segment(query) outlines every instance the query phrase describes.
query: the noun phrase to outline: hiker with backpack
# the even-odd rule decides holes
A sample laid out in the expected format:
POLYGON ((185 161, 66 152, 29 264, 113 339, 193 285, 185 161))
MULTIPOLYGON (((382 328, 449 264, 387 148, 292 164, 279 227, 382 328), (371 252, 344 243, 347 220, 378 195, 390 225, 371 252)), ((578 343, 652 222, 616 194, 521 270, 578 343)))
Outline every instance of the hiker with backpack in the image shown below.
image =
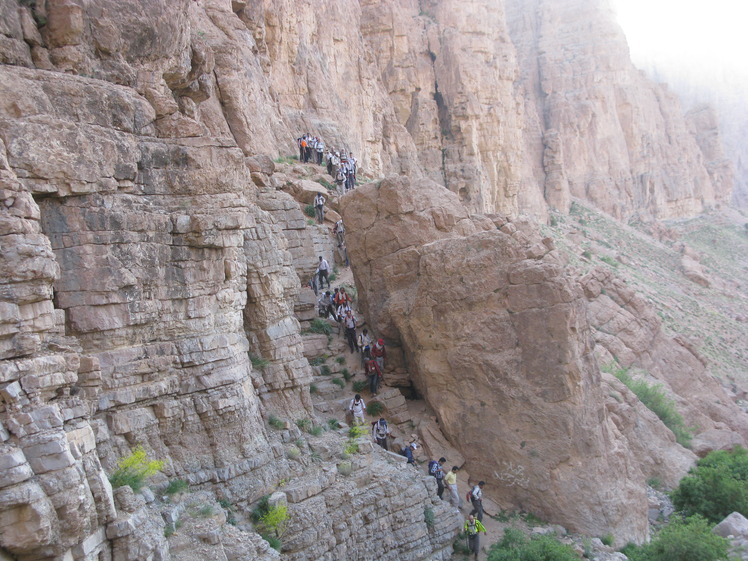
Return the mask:
POLYGON ((356 330, 357 322, 352 313, 352 310, 348 307, 343 318, 343 325, 345 328, 345 335, 350 348, 351 354, 358 350, 358 344, 356 338, 356 330))
POLYGON ((482 532, 487 535, 486 529, 479 520, 474 517, 473 514, 470 514, 464 525, 463 529, 467 536, 468 540, 468 548, 474 555, 474 559, 477 560, 480 549, 480 542, 479 533, 482 532))
POLYGON ((388 427, 387 421, 382 417, 379 420, 372 423, 372 435, 378 445, 382 447, 384 450, 388 450, 387 438, 391 434, 388 427))
POLYGON ((355 425, 363 425, 365 421, 364 413, 366 408, 366 405, 360 394, 356 394, 350 403, 349 407, 349 411, 353 417, 353 421, 355 425))
POLYGON ((319 315, 327 319, 331 315, 335 318, 335 311, 333 306, 332 297, 330 292, 328 289, 322 296, 318 301, 318 305, 319 315))
POLYGON ((473 507, 469 515, 477 515, 477 519, 482 522, 483 516, 482 493, 482 489, 486 483, 484 481, 480 481, 478 484, 473 487, 469 494, 469 499, 473 507))
POLYGON ((437 484, 438 489, 437 492, 437 496, 441 499, 445 488, 444 481, 444 473, 443 466, 446 460, 443 456, 437 460, 431 460, 428 465, 428 469, 429 475, 435 477, 437 484))
POLYGON ((371 337, 369 336, 368 329, 364 328, 361 333, 358 337, 358 341, 359 349, 361 353, 361 364, 365 369, 365 364, 366 360, 371 358, 370 352, 371 346, 371 337))
POLYGON ((377 396, 379 386, 381 383, 382 373, 374 359, 369 358, 365 360, 364 373, 368 378, 370 392, 372 396, 377 396))
POLYGON ((445 478, 445 482, 450 491, 450 503, 458 508, 462 508, 462 501, 459 495, 457 484, 457 473, 459 470, 459 466, 453 466, 451 470, 446 474, 445 478))

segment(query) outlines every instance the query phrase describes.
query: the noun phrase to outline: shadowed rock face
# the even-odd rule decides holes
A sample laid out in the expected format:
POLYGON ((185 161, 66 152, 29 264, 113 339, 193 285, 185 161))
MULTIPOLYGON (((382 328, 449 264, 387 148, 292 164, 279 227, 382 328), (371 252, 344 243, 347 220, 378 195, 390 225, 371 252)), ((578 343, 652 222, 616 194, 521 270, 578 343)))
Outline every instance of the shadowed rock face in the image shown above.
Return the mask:
POLYGON ((599 374, 593 357, 584 296, 578 284, 564 274, 552 251, 529 229, 527 235, 510 223, 481 216, 468 217, 455 196, 425 180, 411 183, 400 177, 358 189, 343 200, 343 216, 348 226, 349 250, 368 313, 389 338, 401 344, 415 383, 437 413, 442 430, 463 453, 472 474, 489 482, 493 495, 508 504, 515 505, 592 535, 611 530, 620 539, 644 540, 647 530, 647 513, 642 474, 627 451, 615 438, 605 407, 599 374))

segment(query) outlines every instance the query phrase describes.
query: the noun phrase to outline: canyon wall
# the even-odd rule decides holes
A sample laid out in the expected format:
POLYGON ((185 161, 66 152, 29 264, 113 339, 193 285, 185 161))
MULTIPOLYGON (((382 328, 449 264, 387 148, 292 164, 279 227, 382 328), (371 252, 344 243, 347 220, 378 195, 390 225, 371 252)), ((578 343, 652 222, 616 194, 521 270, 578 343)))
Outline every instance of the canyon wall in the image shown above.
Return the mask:
MULTIPOLYGON (((288 459, 283 446, 295 429, 276 434, 264 425, 270 414, 311 417, 310 373, 295 313, 301 273, 312 271, 316 243, 269 157, 296 153, 295 138, 306 131, 321 135, 329 145, 353 151, 360 160, 362 178, 401 172, 418 181, 420 206, 447 187, 450 198, 409 234, 408 249, 445 238, 422 255, 409 249, 385 266, 417 329, 405 346, 433 348, 413 365, 425 388, 432 361, 446 378, 476 368, 498 393, 454 420, 444 411, 445 433, 474 451, 479 435, 467 420, 504 407, 506 423, 491 434, 491 442, 506 454, 507 467, 475 452, 467 455, 479 474, 506 482, 507 500, 555 517, 549 497, 582 529, 601 534, 611 525, 636 541, 645 538, 646 519, 623 516, 643 492, 627 479, 613 486, 607 501, 621 505, 593 520, 564 490, 568 481, 597 498, 618 464, 630 466, 612 437, 594 370, 579 288, 566 278, 543 242, 524 245, 488 218, 468 218, 468 211, 545 215, 549 206, 564 209, 573 195, 589 199, 618 217, 688 215, 723 200, 729 181, 716 186, 696 142, 705 119, 692 119, 690 133, 668 93, 635 77, 616 29, 600 71, 589 73, 603 51, 593 40, 609 14, 595 9, 588 27, 579 13, 588 4, 566 2, 562 13, 540 1, 520 15, 518 4, 488 2, 325 2, 312 5, 283 1, 7 0, 0 3, 0 244, 0 375, 2 460, 0 546, 18 559, 165 559, 169 556, 162 515, 125 490, 112 490, 106 475, 137 444, 167 462, 165 473, 247 505, 289 478, 302 476, 306 468, 288 459), (439 285, 463 294, 450 274, 462 266, 481 272, 483 257, 510 259, 492 293, 436 310, 454 349, 427 341, 433 302, 409 276, 420 267, 439 285), (482 355, 455 327, 467 321, 457 312, 482 306, 486 299, 502 299, 495 318, 514 347, 499 357, 482 355), (522 401, 544 410, 546 403, 565 402, 580 413, 557 423, 572 454, 563 459, 522 401), (556 352, 542 358, 534 333, 550 315, 557 323, 543 341, 556 352), (547 476, 527 482, 515 468, 527 454, 547 476), (504 388, 485 363, 497 358, 514 387, 504 388), (509 436, 515 414, 529 437, 509 436), (579 457, 588 458, 591 477, 580 478, 579 457), (465 256, 440 271, 444 254, 465 256), (583 37, 582 56, 567 50, 583 37)), ((450 519, 435 533, 425 528, 422 505, 392 498, 399 492, 425 500, 429 486, 393 474, 390 486, 377 481, 374 462, 357 483, 373 503, 364 515, 325 533, 323 526, 353 486, 335 474, 335 465, 288 500, 300 523, 288 541, 294 558, 358 557, 372 520, 396 536, 420 522, 411 539, 381 544, 378 559, 446 559, 457 525, 450 519)), ((365 295, 372 321, 394 339, 405 328, 397 307, 378 309, 385 294, 365 295)), ((381 227, 386 247, 368 247, 355 266, 366 267, 402 244, 400 228, 381 227)), ((268 560, 277 557, 254 533, 236 537, 245 554, 268 560)), ((700 145, 714 153, 713 135, 700 145)), ((385 216, 402 213, 398 202, 385 216)))

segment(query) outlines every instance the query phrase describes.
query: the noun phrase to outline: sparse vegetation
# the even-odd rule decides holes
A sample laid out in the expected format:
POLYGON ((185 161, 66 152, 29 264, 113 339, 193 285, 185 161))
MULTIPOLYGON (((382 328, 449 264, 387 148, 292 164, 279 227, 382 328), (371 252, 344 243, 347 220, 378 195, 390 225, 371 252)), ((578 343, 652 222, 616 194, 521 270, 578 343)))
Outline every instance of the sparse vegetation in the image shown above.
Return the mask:
POLYGON ((120 487, 126 485, 130 486, 132 490, 137 492, 144 486, 147 479, 162 470, 165 464, 164 460, 150 460, 142 447, 138 446, 127 456, 120 459, 117 465, 117 468, 109 477, 110 482, 114 488, 120 487))
POLYGON ((319 391, 318 386, 315 384, 311 384, 309 388, 310 394, 317 394, 319 391))
POLYGON ((212 506, 210 505, 203 505, 198 511, 198 515, 202 518, 208 518, 214 515, 214 511, 212 506))
POLYGON ((185 491, 189 488, 189 484, 185 480, 181 479, 172 479, 164 489, 163 493, 169 496, 172 496, 185 491))
POLYGON ((286 428, 286 423, 274 415, 272 413, 268 418, 268 423, 273 429, 281 430, 286 428))
POLYGON ((426 525, 429 530, 433 530, 435 523, 435 515, 433 509, 429 506, 424 506, 424 520, 426 525))
POLYGON ((322 356, 315 357, 310 360, 309 361, 310 365, 313 366, 319 366, 325 363, 326 362, 326 358, 323 354, 322 356))
POLYGON ((522 531, 515 528, 505 528, 504 536, 501 541, 492 545, 489 550, 487 561, 578 561, 579 557, 573 549, 548 536, 534 536, 530 538, 526 537, 522 531))
POLYGON ((613 258, 608 256, 601 256, 600 259, 604 262, 612 267, 616 268, 619 266, 619 262, 613 258))
POLYGON ((300 418, 295 421, 295 423, 300 430, 308 432, 309 429, 311 428, 312 424, 310 420, 305 418, 300 418))
POLYGON ((603 367, 604 371, 612 373, 634 393, 643 404, 657 415, 660 419, 674 434, 678 443, 685 447, 689 447, 691 442, 692 434, 685 424, 683 418, 675 407, 675 403, 665 395, 663 388, 660 384, 650 385, 642 380, 634 380, 626 368, 617 367, 616 363, 603 367))
POLYGON ((272 160, 276 163, 281 164, 293 164, 298 162, 298 156, 294 155, 292 156, 281 156, 272 160))
POLYGON ((304 212, 308 217, 312 218, 315 218, 316 214, 314 205, 310 204, 309 204, 304 207, 304 212))
POLYGON ((270 364, 269 361, 259 356, 250 353, 249 355, 253 368, 260 369, 264 368, 270 364))
POLYGON ((696 516, 685 519, 674 517, 669 524, 662 529, 650 543, 643 546, 628 545, 621 550, 631 561, 728 561, 729 541, 711 532, 711 524, 701 516, 696 516))
POLYGON ((368 385, 366 381, 360 380, 353 382, 352 387, 354 393, 360 393, 367 388, 368 385))
POLYGON ((321 334, 330 335, 332 331, 332 327, 330 323, 320 318, 316 318, 312 320, 309 330, 310 332, 315 333, 321 334))
POLYGON ((315 180, 317 182, 328 190, 333 191, 337 188, 332 184, 323 178, 319 178, 315 180))
POLYGON ((605 545, 610 547, 611 546, 612 546, 615 540, 614 541, 614 537, 612 534, 608 533, 600 538, 601 542, 605 545))
POLYGON ((367 405, 366 410, 367 414, 370 416, 376 417, 380 415, 386 408, 382 402, 376 401, 372 401, 367 405))
POLYGON ((345 381, 340 378, 336 377, 332 379, 332 383, 341 388, 341 389, 345 387, 345 381))
POLYGON ((345 357, 343 356, 337 356, 335 360, 337 363, 341 365, 345 363, 345 357))
POLYGON ((289 459, 294 460, 298 460, 301 455, 300 449, 295 446, 291 446, 286 450, 286 454, 289 459))
POLYGON ((748 451, 739 446, 731 451, 713 451, 698 462, 680 482, 679 486, 672 492, 671 497, 676 508, 687 516, 697 514, 702 516, 712 523, 717 523, 733 512, 738 512, 748 517, 748 451))
POLYGON ((333 373, 332 372, 329 366, 323 364, 320 368, 320 374, 324 376, 329 376, 333 373))
POLYGON ((328 426, 330 430, 336 430, 342 427, 337 419, 332 418, 327 421, 328 426))
POLYGON ((252 510, 251 517, 257 528, 258 532, 275 550, 280 551, 282 546, 282 538, 288 528, 289 518, 287 507, 283 505, 270 506, 268 494, 261 498, 256 507, 252 510))
POLYGON ((347 368, 343 368, 340 373, 346 381, 349 381, 352 377, 351 373, 350 372, 347 368))
POLYGON ((338 471, 341 475, 348 476, 352 473, 353 469, 353 464, 349 461, 343 461, 345 462, 341 462, 338 466, 338 471))
POLYGON ((315 425, 307 432, 313 436, 319 436, 324 432, 324 428, 323 427, 319 425, 315 425))

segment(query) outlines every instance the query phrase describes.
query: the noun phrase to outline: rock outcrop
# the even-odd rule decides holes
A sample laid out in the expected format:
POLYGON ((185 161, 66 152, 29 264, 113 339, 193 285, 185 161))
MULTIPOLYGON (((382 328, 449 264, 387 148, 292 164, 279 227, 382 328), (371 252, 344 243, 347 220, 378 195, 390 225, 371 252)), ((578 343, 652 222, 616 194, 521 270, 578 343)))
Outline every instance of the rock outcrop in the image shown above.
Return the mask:
POLYGON ((437 413, 441 429, 464 456, 473 476, 492 481, 492 497, 559 522, 575 530, 599 535, 611 529, 620 539, 643 540, 648 532, 642 473, 614 435, 605 406, 599 374, 594 359, 584 296, 579 285, 564 274, 552 250, 538 237, 498 217, 470 216, 455 196, 427 180, 412 182, 400 177, 363 187, 343 199, 343 216, 348 226, 349 250, 367 316, 393 343, 401 345, 416 386, 437 413))

